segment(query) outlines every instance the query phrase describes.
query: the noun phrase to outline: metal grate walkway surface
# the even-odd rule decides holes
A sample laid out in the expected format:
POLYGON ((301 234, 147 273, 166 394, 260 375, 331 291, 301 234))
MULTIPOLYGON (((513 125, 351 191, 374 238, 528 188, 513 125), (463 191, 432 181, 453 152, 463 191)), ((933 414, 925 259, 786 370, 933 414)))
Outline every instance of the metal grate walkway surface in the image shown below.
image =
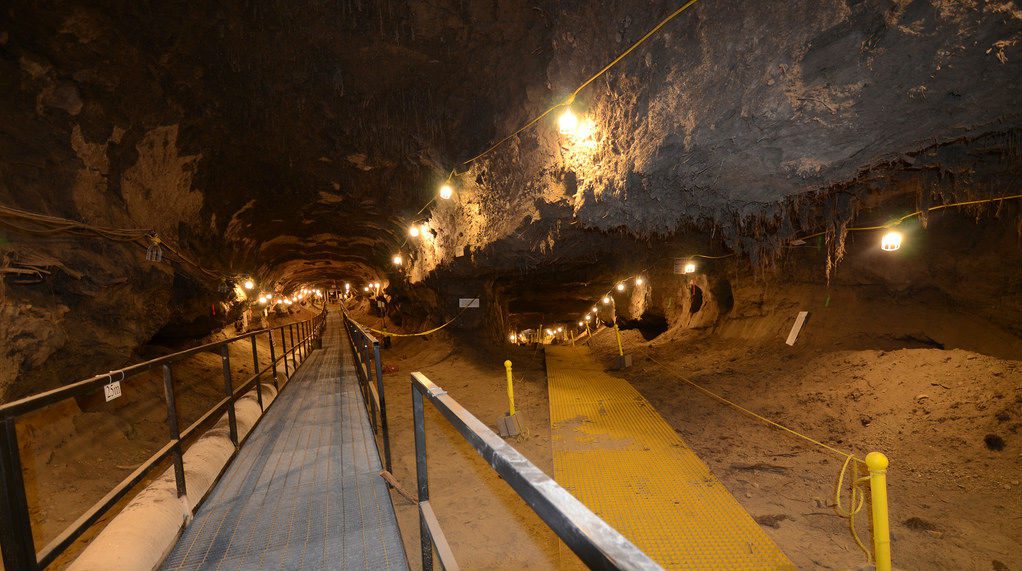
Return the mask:
MULTIPOLYGON (((787 570, 795 567, 663 418, 626 380, 605 373, 583 348, 547 346, 546 353, 555 480, 667 570, 787 570)), ((566 564, 573 558, 561 557, 566 564)))
POLYGON ((343 328, 336 313, 329 315, 323 349, 312 354, 277 398, 185 531, 161 568, 165 570, 250 570, 345 569, 378 570, 409 569, 388 490, 379 475, 382 467, 349 354, 342 342, 343 328))

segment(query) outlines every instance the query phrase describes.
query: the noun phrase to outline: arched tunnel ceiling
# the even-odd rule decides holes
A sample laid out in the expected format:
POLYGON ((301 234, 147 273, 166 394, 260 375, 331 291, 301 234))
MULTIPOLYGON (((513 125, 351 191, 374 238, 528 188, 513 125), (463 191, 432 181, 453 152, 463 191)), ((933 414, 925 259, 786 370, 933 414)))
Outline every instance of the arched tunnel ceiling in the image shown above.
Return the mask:
MULTIPOLYGON (((206 262, 223 270, 294 282, 378 276, 405 239, 404 230, 453 167, 561 98, 677 6, 674 1, 500 1, 429 0, 402 2, 359 0, 192 3, 50 0, 13 0, 0 15, 0 58, 4 111, 0 196, 15 205, 40 208, 74 187, 76 195, 58 214, 107 221, 116 218, 88 206, 100 199, 79 188, 85 172, 100 175, 105 199, 131 204, 131 180, 142 180, 143 210, 206 262), (24 163, 48 165, 45 183, 23 168, 24 163), (201 192, 201 207, 179 214, 194 192, 201 192), (169 126, 173 132, 154 139, 153 131, 169 126), (171 185, 153 182, 175 172, 171 185)), ((902 161, 936 145, 1019 128, 1022 12, 1013 2, 807 0, 777 3, 708 0, 697 4, 578 97, 577 106, 597 123, 596 145, 585 152, 564 145, 550 123, 541 123, 457 177, 458 200, 426 212, 439 235, 429 244, 411 244, 411 278, 420 279, 477 249, 508 254, 471 257, 498 270, 514 268, 560 233, 620 229, 641 237, 669 234, 688 224, 707 223, 734 235, 748 216, 774 214, 776 205, 791 197, 847 183, 878 164, 902 161)))

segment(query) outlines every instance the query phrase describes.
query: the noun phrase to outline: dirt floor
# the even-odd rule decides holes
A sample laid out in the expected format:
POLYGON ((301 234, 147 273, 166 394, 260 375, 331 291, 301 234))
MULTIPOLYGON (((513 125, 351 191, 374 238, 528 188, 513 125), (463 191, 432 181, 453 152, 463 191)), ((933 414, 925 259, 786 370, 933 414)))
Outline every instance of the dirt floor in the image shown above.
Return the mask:
MULTIPOLYGON (((890 459, 889 483, 894 561, 898 569, 1022 570, 1022 511, 1019 486, 1022 364, 961 350, 918 349, 837 351, 819 354, 782 347, 752 347, 704 337, 647 343, 634 332, 624 332, 625 343, 636 364, 624 375, 647 397, 800 569, 861 569, 867 562, 849 532, 848 521, 834 514, 834 493, 843 458, 768 426, 717 401, 678 379, 682 376, 789 427, 860 457, 873 450, 883 451, 890 459)), ((516 387, 517 404, 528 414, 531 437, 513 444, 545 471, 551 472, 547 399, 541 354, 526 348, 473 349, 480 343, 440 334, 427 339, 397 339, 383 359, 400 370, 386 377, 395 452, 395 474, 406 488, 415 489, 408 374, 419 369, 492 427, 506 407, 500 362, 509 354, 523 379, 516 387)), ((428 416, 431 492, 440 521, 462 566, 472 569, 556 569, 558 553, 556 538, 435 412, 428 416)), ((413 504, 395 495, 401 528, 414 569, 418 567, 418 520, 413 504)), ((615 352, 612 335, 607 331, 596 336, 592 347, 609 368, 615 352)), ((868 504, 856 519, 860 537, 869 544, 868 504)))
MULTIPOLYGON (((36 550, 41 549, 168 441, 162 374, 158 368, 122 382, 122 397, 106 404, 101 392, 89 399, 64 401, 20 418, 18 427, 36 550)), ((196 354, 174 366, 175 392, 181 429, 189 426, 224 396, 221 356, 210 353, 196 354)), ((250 342, 231 344, 231 370, 235 385, 252 374, 253 366, 250 342)), ((271 326, 311 318, 316 312, 302 309, 293 315, 270 319, 271 326)), ((262 335, 258 341, 259 365, 266 366, 270 361, 268 341, 262 335)), ((82 546, 80 541, 53 568, 65 567, 82 546)), ((236 334, 232 327, 203 340, 210 343, 236 334)), ((108 514, 83 537, 87 539, 97 534, 112 514, 108 514)), ((147 347, 148 358, 172 352, 170 348, 147 347)), ((279 357, 279 336, 275 335, 275 345, 279 357)), ((82 370, 83 377, 97 372, 82 370)))
MULTIPOLYGON (((626 330, 625 346, 636 362, 624 375, 642 392, 801 569, 860 569, 866 561, 851 538, 846 520, 833 514, 834 485, 843 459, 774 429, 710 398, 679 379, 685 377, 770 418, 841 449, 862 453, 880 449, 892 459, 889 471, 894 562, 899 569, 1022 570, 1022 504, 1020 490, 1022 364, 960 350, 916 349, 817 352, 779 346, 748 346, 703 336, 675 337, 665 334, 651 343, 626 330)), ((409 374, 421 371, 492 428, 507 408, 502 362, 508 357, 514 362, 516 399, 530 432, 512 444, 544 471, 552 473, 547 392, 542 352, 531 348, 490 345, 469 334, 444 332, 424 338, 397 338, 384 353, 384 364, 398 369, 385 376, 396 478, 411 492, 415 486, 409 374)), ((22 441, 27 450, 51 449, 26 461, 38 546, 50 539, 165 441, 162 387, 155 376, 136 385, 145 388, 134 405, 126 399, 116 415, 72 409, 49 412, 62 420, 46 430, 33 421, 21 426, 22 441)), ((430 405, 426 405, 431 497, 438 517, 463 569, 555 569, 561 555, 556 537, 430 405)), ((176 371, 184 425, 219 396, 220 360, 211 354, 176 371)), ((394 493, 393 498, 411 566, 418 570, 418 519, 415 505, 394 493)), ((609 366, 615 351, 613 336, 604 330, 592 342, 593 350, 609 366)), ((251 369, 251 353, 241 347, 232 361, 236 375, 251 369)), ((859 517, 860 535, 868 541, 867 517, 859 517)))
MULTIPOLYGON (((890 458, 889 483, 893 560, 899 569, 1022 570, 1022 509, 1020 491, 1022 364, 961 350, 916 349, 835 351, 817 354, 783 346, 750 347, 704 337, 644 342, 634 332, 625 332, 626 346, 636 362, 625 376, 646 396, 801 569, 857 569, 865 562, 848 529, 848 521, 833 515, 834 490, 842 458, 766 425, 723 404, 678 379, 684 377, 773 420, 840 449, 863 455, 877 449, 890 458)), ((593 344, 608 366, 614 351, 612 334, 599 334, 593 344)), ((868 541, 868 504, 858 519, 860 536, 868 541)))

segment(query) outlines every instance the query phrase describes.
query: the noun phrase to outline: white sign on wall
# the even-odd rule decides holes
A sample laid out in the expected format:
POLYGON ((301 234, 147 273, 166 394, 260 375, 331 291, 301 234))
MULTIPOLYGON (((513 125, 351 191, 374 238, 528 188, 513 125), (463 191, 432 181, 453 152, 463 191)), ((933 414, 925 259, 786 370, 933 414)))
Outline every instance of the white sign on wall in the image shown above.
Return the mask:
POLYGON ((480 308, 479 298, 459 298, 459 308, 480 308))
POLYGON ((798 314, 786 341, 786 345, 793 346, 801 330, 804 325, 808 315, 808 311, 800 311, 798 314))

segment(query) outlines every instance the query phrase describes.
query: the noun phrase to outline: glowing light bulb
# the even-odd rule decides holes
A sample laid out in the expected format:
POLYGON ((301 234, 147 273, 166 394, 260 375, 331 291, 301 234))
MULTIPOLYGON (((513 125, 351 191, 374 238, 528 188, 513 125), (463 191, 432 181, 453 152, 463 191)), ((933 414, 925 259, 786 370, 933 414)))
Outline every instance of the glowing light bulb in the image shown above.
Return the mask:
POLYGON ((616 289, 619 291, 624 291, 625 289, 625 284, 623 283, 619 283, 616 285, 616 289))
POLYGON ((592 310, 594 314, 598 314, 598 308, 597 306, 593 306, 592 310))
POLYGON ((546 331, 545 331, 547 335, 552 335, 553 333, 550 329, 546 329, 546 331))
POLYGON ((683 272, 685 274, 690 274, 695 272, 696 270, 696 266, 694 262, 688 262, 684 265, 683 272))
POLYGON ((250 290, 254 288, 254 282, 251 280, 246 280, 243 285, 246 290, 250 290))
POLYGON ((579 321, 578 324, 579 327, 583 327, 584 326, 584 322, 583 321, 579 321))
POLYGON ((578 118, 569 107, 558 119, 558 124, 559 132, 563 135, 572 135, 576 133, 579 123, 578 118))
POLYGON ((604 296, 602 299, 603 304, 608 304, 611 302, 611 298, 608 296, 604 296))
POLYGON ((635 280, 635 284, 637 285, 641 285, 644 283, 644 279, 641 277, 636 277, 635 280))
POLYGON ((563 332, 563 327, 558 327, 557 330, 558 333, 563 332))
POLYGON ((449 200, 453 195, 453 187, 449 184, 445 184, 440 187, 439 192, 439 197, 444 200, 449 200))
POLYGON ((259 303, 263 305, 264 305, 267 303, 267 299, 264 297, 260 297, 259 299, 259 303))
POLYGON ((363 290, 364 292, 368 292, 370 288, 367 286, 368 287, 364 287, 363 290))
POLYGON ((584 318, 584 320, 588 322, 589 321, 591 320, 591 316, 590 314, 586 314, 584 318))
POLYGON ((289 306, 293 304, 292 300, 285 300, 285 304, 289 306))
POLYGON ((275 302, 278 304, 282 304, 284 303, 284 299, 279 299, 275 302))
POLYGON ((345 282, 347 283, 344 284, 345 290, 350 290, 350 283, 345 282))
POLYGON ((413 225, 409 228, 408 232, 410 237, 415 238, 419 236, 420 234, 420 229, 418 226, 413 225))
POLYGON ((890 252, 900 249, 903 237, 902 233, 895 231, 890 231, 883 236, 881 242, 881 250, 890 252))
POLYGON ((510 334, 509 336, 509 340, 510 342, 514 342, 516 339, 516 335, 514 334, 510 334))
POLYGON ((403 263, 403 259, 401 255, 398 254, 393 256, 392 261, 394 265, 400 265, 403 263))
POLYGON ((430 229, 428 223, 422 223, 420 226, 420 232, 423 236, 424 237, 431 237, 430 234, 430 229))

